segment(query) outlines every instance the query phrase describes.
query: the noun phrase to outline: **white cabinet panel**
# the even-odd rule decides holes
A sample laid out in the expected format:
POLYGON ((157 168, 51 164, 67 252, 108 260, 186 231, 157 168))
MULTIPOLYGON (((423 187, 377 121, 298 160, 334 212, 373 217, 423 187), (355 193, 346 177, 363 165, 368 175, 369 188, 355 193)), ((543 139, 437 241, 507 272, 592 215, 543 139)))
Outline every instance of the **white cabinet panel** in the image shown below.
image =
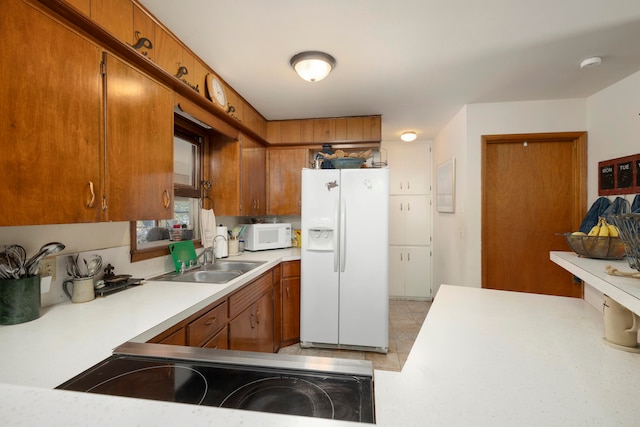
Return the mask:
POLYGON ((390 199, 390 245, 430 245, 431 237, 431 196, 402 196, 392 195, 390 199))
POLYGON ((431 271, 431 254, 430 247, 420 246, 411 247, 401 246, 391 246, 389 252, 390 259, 389 266, 389 271, 390 275, 389 280, 389 293, 391 297, 422 298, 428 298, 432 297, 431 271))
POLYGON ((390 194, 430 194, 432 190, 431 181, 431 142, 417 141, 412 143, 388 142, 384 142, 382 148, 386 151, 387 161, 390 171, 390 194))

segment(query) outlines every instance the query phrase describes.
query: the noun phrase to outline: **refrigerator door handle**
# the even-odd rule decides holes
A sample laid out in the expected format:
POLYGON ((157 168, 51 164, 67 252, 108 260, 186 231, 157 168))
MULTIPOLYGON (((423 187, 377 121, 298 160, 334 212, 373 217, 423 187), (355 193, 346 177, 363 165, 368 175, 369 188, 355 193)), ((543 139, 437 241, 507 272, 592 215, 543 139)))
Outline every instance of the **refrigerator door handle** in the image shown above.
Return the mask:
POLYGON ((339 255, 340 251, 338 249, 339 213, 339 209, 340 205, 339 202, 339 198, 337 198, 335 203, 334 216, 333 242, 334 262, 334 272, 338 272, 339 264, 339 255))
POLYGON ((342 198, 340 209, 340 268, 340 272, 344 272, 346 264, 346 200, 342 198))

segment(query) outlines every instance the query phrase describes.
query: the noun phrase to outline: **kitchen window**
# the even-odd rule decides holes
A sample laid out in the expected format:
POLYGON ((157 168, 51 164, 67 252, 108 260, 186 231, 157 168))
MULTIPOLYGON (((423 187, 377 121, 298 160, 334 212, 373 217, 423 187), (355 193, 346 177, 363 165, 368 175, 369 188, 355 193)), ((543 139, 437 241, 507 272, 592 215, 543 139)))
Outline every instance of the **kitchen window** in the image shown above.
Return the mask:
POLYGON ((138 261, 168 254, 168 244, 174 240, 199 240, 199 220, 201 189, 201 182, 203 178, 204 153, 208 142, 208 136, 206 130, 176 115, 174 130, 174 218, 169 220, 139 220, 131 223, 131 245, 132 261, 138 261))

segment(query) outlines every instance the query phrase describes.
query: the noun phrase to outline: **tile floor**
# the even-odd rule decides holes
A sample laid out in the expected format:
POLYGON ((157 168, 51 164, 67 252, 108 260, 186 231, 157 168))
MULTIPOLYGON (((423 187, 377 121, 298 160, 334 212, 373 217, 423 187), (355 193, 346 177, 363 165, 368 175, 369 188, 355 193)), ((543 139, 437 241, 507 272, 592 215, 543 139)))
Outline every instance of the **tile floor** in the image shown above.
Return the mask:
POLYGON ((400 371, 405 362, 430 307, 432 302, 399 300, 390 300, 389 307, 390 316, 389 323, 389 352, 385 354, 370 352, 343 350, 319 349, 303 349, 297 344, 280 349, 279 354, 294 354, 327 357, 335 357, 351 359, 362 359, 371 360, 374 369, 394 371, 400 371))

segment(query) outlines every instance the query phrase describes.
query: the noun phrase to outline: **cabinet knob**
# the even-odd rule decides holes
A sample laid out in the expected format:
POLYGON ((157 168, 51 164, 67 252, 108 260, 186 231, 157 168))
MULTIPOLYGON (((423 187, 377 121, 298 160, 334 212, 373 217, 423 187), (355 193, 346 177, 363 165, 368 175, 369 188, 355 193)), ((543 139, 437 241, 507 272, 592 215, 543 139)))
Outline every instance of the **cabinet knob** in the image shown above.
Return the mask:
POLYGON ((216 320, 216 317, 212 317, 214 318, 209 319, 205 322, 205 326, 206 325, 208 326, 214 324, 216 320))

